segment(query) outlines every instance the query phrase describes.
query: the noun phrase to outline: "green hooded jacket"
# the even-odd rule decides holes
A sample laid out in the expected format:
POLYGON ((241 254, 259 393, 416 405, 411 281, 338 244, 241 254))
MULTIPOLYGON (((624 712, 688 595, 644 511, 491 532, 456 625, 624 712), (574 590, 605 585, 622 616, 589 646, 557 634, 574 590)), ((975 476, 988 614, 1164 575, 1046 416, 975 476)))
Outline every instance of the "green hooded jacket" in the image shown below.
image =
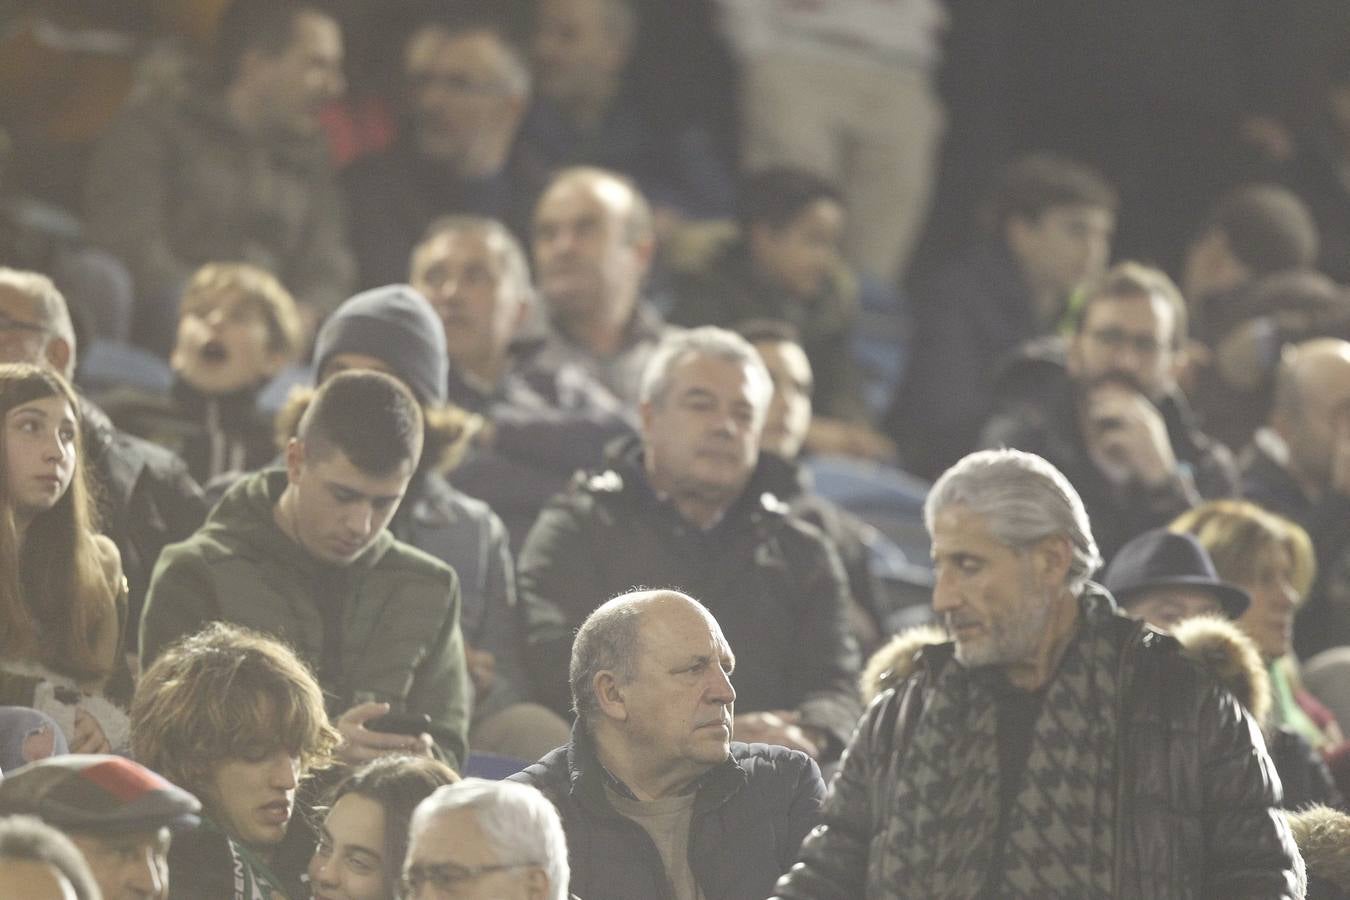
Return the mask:
POLYGON ((276 526, 272 508, 288 484, 285 470, 269 470, 244 477, 225 494, 202 528, 188 540, 166 547, 156 565, 140 627, 141 663, 143 670, 171 643, 218 619, 275 636, 295 649, 317 674, 333 719, 356 703, 356 698, 386 700, 402 711, 430 715, 430 733, 447 763, 457 769, 468 756, 469 686, 459 622, 460 594, 456 572, 437 559, 393 538, 386 529, 348 566, 336 566, 314 558, 276 526), (325 622, 328 610, 339 613, 338 623, 325 622))

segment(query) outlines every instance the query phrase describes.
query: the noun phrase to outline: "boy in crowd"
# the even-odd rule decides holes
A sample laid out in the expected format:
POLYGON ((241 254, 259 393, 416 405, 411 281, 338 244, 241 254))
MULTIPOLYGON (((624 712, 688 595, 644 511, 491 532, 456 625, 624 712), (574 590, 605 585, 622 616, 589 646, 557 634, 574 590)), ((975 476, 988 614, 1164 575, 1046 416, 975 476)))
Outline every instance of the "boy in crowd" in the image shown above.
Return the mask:
POLYGON ((115 390, 103 398, 104 407, 120 428, 173 450, 186 461, 194 478, 203 485, 224 472, 256 469, 274 458, 276 451, 270 424, 257 408, 257 397, 268 381, 299 354, 302 328, 295 301, 275 277, 253 265, 211 262, 197 270, 189 281, 181 303, 175 344, 170 359, 175 379, 168 397, 132 389, 115 390))
POLYGON ((202 798, 202 827, 176 840, 167 855, 172 898, 279 896, 305 897, 299 881, 313 849, 313 836, 297 808, 297 791, 307 772, 328 763, 341 740, 325 714, 322 690, 303 663, 285 646, 258 633, 218 622, 168 648, 142 676, 133 701, 133 751, 139 761, 202 798))

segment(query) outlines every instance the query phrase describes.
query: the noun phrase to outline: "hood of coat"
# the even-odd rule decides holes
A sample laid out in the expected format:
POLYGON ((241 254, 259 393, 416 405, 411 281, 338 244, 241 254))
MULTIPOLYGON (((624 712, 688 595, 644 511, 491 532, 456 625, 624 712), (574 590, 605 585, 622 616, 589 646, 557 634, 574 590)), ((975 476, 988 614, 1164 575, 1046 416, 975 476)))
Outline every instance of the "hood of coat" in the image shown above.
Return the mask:
POLYGON ((1350 815, 1323 805, 1314 805, 1300 811, 1285 813, 1292 832, 1310 876, 1326 880, 1342 890, 1350 891, 1350 815))
MULTIPOLYGON (((242 478, 229 489, 209 515, 199 534, 201 538, 213 541, 229 552, 255 560, 266 560, 303 571, 334 567, 312 556, 275 523, 273 508, 289 483, 286 469, 266 469, 242 478)), ((350 572, 373 568, 393 545, 394 539, 387 528, 379 533, 371 544, 343 568, 350 572)))
POLYGON ((1260 726, 1265 727, 1271 704, 1271 689, 1268 675, 1258 650, 1250 639, 1230 620, 1216 616, 1200 616, 1179 622, 1171 632, 1182 647, 1183 655, 1210 674, 1238 700, 1260 726))
POLYGON ((860 677, 861 698, 864 705, 868 705, 881 693, 907 679, 917 668, 920 652, 927 647, 950 642, 946 630, 939 625, 923 625, 904 630, 893 637, 870 657, 860 677))

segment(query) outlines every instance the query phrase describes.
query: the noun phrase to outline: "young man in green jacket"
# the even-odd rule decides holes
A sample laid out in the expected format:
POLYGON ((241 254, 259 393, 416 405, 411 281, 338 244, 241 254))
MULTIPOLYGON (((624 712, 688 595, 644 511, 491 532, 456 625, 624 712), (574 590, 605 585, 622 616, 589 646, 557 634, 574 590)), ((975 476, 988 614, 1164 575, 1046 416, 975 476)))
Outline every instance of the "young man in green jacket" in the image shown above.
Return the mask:
POLYGON ((166 645, 216 619, 250 627, 289 643, 314 669, 344 741, 338 755, 357 764, 386 753, 436 753, 456 768, 467 758, 468 681, 459 622, 459 579, 449 566, 393 538, 386 528, 407 488, 422 450, 423 422, 419 404, 405 386, 388 375, 365 371, 337 374, 321 386, 286 450, 286 470, 267 470, 244 478, 227 492, 202 528, 189 540, 166 549, 155 571, 141 625, 142 666, 149 666, 166 645), (429 716, 430 724, 404 735, 366 727, 388 712, 429 716))

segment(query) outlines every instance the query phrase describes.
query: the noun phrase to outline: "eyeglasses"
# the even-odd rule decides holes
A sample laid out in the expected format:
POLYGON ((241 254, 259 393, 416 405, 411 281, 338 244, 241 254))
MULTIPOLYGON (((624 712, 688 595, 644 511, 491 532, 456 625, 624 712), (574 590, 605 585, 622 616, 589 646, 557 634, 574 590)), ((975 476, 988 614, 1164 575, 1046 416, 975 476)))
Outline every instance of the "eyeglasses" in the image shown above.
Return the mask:
POLYGON ((1151 336, 1130 333, 1119 328, 1106 328, 1087 332, 1088 337, 1102 346, 1114 352, 1130 347, 1138 356, 1148 358, 1155 357, 1162 352, 1163 345, 1151 336))
POLYGON ((42 325, 13 318, 4 312, 0 312, 0 331, 20 331, 44 334, 48 333, 52 330, 42 325))
POLYGON ((450 897, 459 885, 494 872, 536 867, 539 863, 527 862, 464 866, 452 863, 427 866, 412 866, 401 877, 399 883, 399 900, 411 900, 419 895, 424 886, 430 888, 433 896, 450 897))

